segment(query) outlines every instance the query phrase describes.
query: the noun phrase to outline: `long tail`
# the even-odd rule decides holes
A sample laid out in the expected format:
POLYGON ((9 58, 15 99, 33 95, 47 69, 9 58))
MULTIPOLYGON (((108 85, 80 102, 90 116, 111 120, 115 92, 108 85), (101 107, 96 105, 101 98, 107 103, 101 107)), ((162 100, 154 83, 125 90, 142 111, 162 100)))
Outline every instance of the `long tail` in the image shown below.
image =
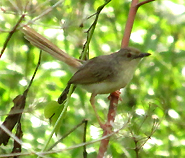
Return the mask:
POLYGON ((55 45, 44 37, 38 33, 34 30, 28 27, 29 26, 24 26, 22 30, 24 34, 26 39, 33 45, 45 51, 51 55, 59 60, 64 62, 71 67, 75 68, 76 69, 80 67, 82 65, 80 61, 79 60, 74 58, 70 56, 66 53, 60 49, 55 45))

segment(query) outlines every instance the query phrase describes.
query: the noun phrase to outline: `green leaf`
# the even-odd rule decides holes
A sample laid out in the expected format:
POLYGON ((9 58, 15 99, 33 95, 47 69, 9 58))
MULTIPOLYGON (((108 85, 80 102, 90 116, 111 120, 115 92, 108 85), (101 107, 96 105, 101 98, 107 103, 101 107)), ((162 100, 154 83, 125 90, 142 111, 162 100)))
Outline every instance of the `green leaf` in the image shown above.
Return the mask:
MULTIPOLYGON (((64 107, 64 104, 57 104, 59 103, 55 101, 51 101, 49 102, 48 102, 44 109, 44 114, 45 118, 48 118, 49 119, 52 126, 54 126, 58 118, 64 107)), ((62 124, 63 120, 64 119, 66 115, 66 111, 65 111, 63 116, 61 118, 59 122, 60 122, 56 128, 55 130, 55 134, 57 134, 62 124)))

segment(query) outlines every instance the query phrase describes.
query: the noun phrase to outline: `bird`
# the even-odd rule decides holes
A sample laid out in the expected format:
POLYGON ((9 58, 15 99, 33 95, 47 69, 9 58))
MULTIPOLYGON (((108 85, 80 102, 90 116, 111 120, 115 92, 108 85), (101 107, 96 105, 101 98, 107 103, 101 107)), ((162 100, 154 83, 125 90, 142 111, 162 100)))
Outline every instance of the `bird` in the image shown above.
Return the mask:
POLYGON ((99 94, 108 94, 125 87, 131 80, 138 65, 142 58, 151 55, 150 53, 145 53, 135 48, 129 47, 122 48, 118 51, 108 55, 104 55, 98 56, 84 62, 70 56, 48 40, 44 37, 29 27, 27 25, 23 30, 25 37, 30 43, 43 50, 70 66, 75 72, 68 82, 67 86, 63 92, 58 99, 58 103, 62 103, 66 98, 69 91, 71 84, 75 85, 79 85, 91 93, 90 102, 95 112, 97 118, 100 125, 102 124, 96 110, 95 103, 95 96, 99 94))

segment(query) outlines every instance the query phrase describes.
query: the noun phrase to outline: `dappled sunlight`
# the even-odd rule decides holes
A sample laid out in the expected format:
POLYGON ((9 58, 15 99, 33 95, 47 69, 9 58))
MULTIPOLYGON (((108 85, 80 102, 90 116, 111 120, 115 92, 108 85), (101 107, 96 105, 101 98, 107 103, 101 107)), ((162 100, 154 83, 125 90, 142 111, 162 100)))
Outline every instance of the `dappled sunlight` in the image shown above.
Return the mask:
POLYGON ((168 111, 168 115, 173 118, 176 119, 180 118, 179 114, 174 110, 173 109, 169 109, 168 111))
POLYGON ((92 139, 98 139, 100 136, 100 129, 92 125, 90 127, 90 134, 92 139))

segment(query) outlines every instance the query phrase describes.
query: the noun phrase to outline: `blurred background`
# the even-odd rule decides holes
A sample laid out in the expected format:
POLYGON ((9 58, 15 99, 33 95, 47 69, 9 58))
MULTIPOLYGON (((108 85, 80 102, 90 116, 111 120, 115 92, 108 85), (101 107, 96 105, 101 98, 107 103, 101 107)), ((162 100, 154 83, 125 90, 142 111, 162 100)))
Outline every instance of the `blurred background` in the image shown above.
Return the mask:
MULTIPOLYGON (((107 157, 113 157, 118 158, 125 157, 132 158, 137 156, 154 158, 159 157, 185 157, 185 121, 185 102, 184 98, 185 94, 185 53, 184 49, 185 25, 185 1, 181 0, 159 0, 144 5, 139 8, 137 13, 132 32, 129 45, 142 51, 151 53, 152 55, 142 60, 131 82, 126 88, 121 90, 121 95, 122 101, 119 102, 116 119, 114 126, 114 130, 119 129, 128 121, 128 125, 113 136, 111 138, 107 152, 107 157), (139 149, 138 154, 135 149, 139 149)), ((1 6, 0 17, 0 48, 2 49, 8 34, 16 24, 23 13, 26 14, 24 19, 16 32, 12 36, 0 61, 0 124, 4 121, 13 104, 12 100, 18 95, 23 93, 30 81, 37 64, 40 50, 28 42, 21 31, 21 24, 27 24, 55 44, 61 49, 75 58, 79 58, 84 44, 86 41, 87 32, 94 20, 95 16, 90 16, 97 12, 95 10, 105 2, 102 0, 67 0, 63 1, 55 0, 29 0, 4 0, 0 2, 1 6)), ((54 58, 47 53, 43 52, 40 66, 27 96, 25 109, 21 121, 23 129, 23 141, 25 145, 22 152, 30 152, 29 148, 35 151, 40 151, 43 147, 48 138, 53 126, 50 126, 49 120, 44 117, 44 108, 47 103, 51 101, 56 101, 60 94, 64 89, 72 74, 68 66, 54 58)), ((131 2, 130 0, 121 1, 117 0, 113 0, 105 6, 100 15, 89 48, 89 58, 101 55, 109 54, 120 49, 125 26, 131 2)), ((78 124, 85 118, 88 119, 87 133, 86 137, 88 141, 96 140, 102 136, 102 130, 100 129, 89 101, 90 97, 89 93, 79 87, 77 87, 71 98, 66 116, 61 125, 59 134, 52 139, 51 144, 78 124)), ((80 126, 53 149, 67 148, 77 144, 82 143, 84 127, 80 126)), ((106 120, 109 104, 108 95, 98 95, 96 105, 99 114, 102 120, 106 120)), ((82 157, 83 147, 68 150, 55 154, 47 155, 50 157, 63 157, 68 158, 72 157, 77 158, 82 157)), ((95 157, 98 151, 99 146, 99 142, 87 146, 88 157, 95 157)), ((7 146, 0 146, 0 154, 7 154, 11 152, 13 142, 11 138, 7 146)), ((36 157, 31 154, 24 157, 36 157)))

